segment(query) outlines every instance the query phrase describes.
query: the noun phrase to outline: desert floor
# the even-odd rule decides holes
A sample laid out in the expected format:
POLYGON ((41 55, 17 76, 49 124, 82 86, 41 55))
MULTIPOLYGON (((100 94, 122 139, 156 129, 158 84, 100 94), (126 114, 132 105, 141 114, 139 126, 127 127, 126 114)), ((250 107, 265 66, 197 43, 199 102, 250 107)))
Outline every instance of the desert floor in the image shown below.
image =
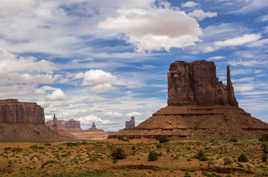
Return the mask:
POLYGON ((249 176, 255 177, 268 176, 268 159, 264 163, 268 145, 255 139, 245 140, 238 140, 234 139, 221 141, 213 140, 204 142, 193 140, 174 140, 164 143, 160 143, 156 140, 140 139, 138 140, 114 140, 92 141, 68 142, 47 143, 7 142, 0 142, 0 177, 5 176, 20 177, 24 176, 29 177, 49 176, 60 177, 81 177, 85 176, 92 177, 106 177, 115 176, 142 177, 146 176, 155 177, 172 177, 176 176, 183 177, 193 177, 200 176, 215 177, 219 176, 223 177, 238 176, 244 177, 249 176), (111 154, 118 148, 122 149, 126 156, 125 159, 119 160, 113 159, 111 154), (248 162, 239 162, 238 159, 242 153, 248 158, 248 162), (148 161, 150 151, 155 152, 153 157, 148 161), (204 153, 201 156, 200 151, 204 153))

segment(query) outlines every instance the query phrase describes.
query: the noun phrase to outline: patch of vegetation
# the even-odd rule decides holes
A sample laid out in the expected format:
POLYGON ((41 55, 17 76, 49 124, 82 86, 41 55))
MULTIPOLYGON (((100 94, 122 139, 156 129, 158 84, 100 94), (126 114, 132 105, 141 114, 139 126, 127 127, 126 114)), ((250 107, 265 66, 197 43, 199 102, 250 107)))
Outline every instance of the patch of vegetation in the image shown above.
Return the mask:
POLYGON ((226 157, 224 159, 224 165, 231 165, 232 164, 232 160, 230 158, 226 157))
POLYGON ((191 176, 187 171, 184 176, 185 177, 191 177, 191 176))
POLYGON ((266 153, 263 153, 262 158, 262 162, 266 162, 267 161, 267 157, 266 153))
POLYGON ((125 159, 127 156, 124 150, 120 148, 118 148, 114 150, 111 154, 112 159, 114 160, 118 160, 125 159))
POLYGON ((81 143, 79 142, 66 142, 68 143, 64 143, 69 147, 79 146, 81 143))
POLYGON ((234 138, 230 138, 229 141, 230 142, 238 142, 238 139, 233 137, 234 138))
POLYGON ((30 147, 30 148, 36 150, 41 150, 45 148, 43 146, 33 145, 31 146, 30 147))
POLYGON ((241 162, 248 162, 249 161, 247 156, 245 154, 241 154, 238 158, 238 161, 241 162))
POLYGON ((193 157, 200 160, 201 161, 207 161, 208 159, 204 152, 201 150, 193 157))
POLYGON ((46 165, 51 164, 57 163, 57 161, 53 160, 50 160, 46 161, 46 162, 42 164, 41 168, 44 168, 46 165))
POLYGON ((148 161, 156 161, 158 158, 159 154, 154 151, 150 151, 148 155, 148 161))
POLYGON ((268 143, 264 143, 263 146, 263 151, 264 153, 268 153, 268 143))
POLYGON ((268 142, 268 134, 266 134, 262 135, 259 139, 259 140, 264 142, 268 142))
POLYGON ((159 142, 160 143, 165 143, 169 141, 168 137, 163 135, 164 136, 159 136, 156 138, 159 142))

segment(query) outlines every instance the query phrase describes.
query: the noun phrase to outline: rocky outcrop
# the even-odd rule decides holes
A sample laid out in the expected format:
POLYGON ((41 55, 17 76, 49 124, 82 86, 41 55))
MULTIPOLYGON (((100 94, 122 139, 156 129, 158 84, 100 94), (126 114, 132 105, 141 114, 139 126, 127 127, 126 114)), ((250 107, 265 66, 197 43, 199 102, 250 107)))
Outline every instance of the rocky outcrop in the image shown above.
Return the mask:
POLYGON ((21 102, 15 99, 8 99, 6 100, 0 100, 0 123, 15 124, 32 124, 37 125, 46 123, 45 122, 44 109, 40 106, 35 103, 21 102))
POLYGON ((126 129, 130 128, 134 128, 135 126, 135 118, 133 115, 130 120, 125 122, 125 127, 126 129))
POLYGON ((248 113, 239 107, 235 97, 234 91, 231 80, 230 68, 227 65, 227 85, 224 85, 216 76, 216 67, 214 63, 202 60, 200 61, 195 61, 191 63, 187 63, 183 61, 177 61, 171 64, 168 74, 168 105, 155 113, 148 119, 131 129, 125 129, 114 135, 108 136, 111 138, 143 138, 154 138, 163 135, 171 137, 194 139, 225 139, 233 137, 242 138, 249 138, 257 137, 268 132, 268 124, 253 117, 248 113))
POLYGON ((234 93, 230 76, 230 70, 227 66, 227 86, 220 82, 216 76, 216 67, 214 63, 203 60, 199 60, 191 63, 187 63, 183 61, 177 61, 171 64, 168 74, 168 105, 172 106, 191 105, 201 105, 205 106, 216 105, 225 105, 238 106, 234 93))

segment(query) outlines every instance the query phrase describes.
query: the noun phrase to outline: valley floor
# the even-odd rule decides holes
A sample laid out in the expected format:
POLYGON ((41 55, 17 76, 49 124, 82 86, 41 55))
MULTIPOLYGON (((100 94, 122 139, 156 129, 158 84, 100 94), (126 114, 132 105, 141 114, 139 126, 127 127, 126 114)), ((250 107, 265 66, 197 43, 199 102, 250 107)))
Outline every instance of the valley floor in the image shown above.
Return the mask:
POLYGON ((246 140, 236 140, 236 139, 221 141, 205 141, 175 140, 164 143, 160 143, 156 140, 144 139, 138 140, 116 140, 94 141, 68 142, 46 143, 16 143, 0 142, 0 176, 27 177, 51 176, 56 177, 106 177, 115 176, 142 177, 146 176, 151 177, 195 177, 199 176, 216 177, 233 177, 237 176, 246 177, 255 177, 268 176, 268 159, 265 163, 265 153, 267 153, 268 146, 256 139, 246 140), (119 148, 124 155, 120 161, 121 156, 110 155, 119 148), (238 157, 244 154, 249 162, 244 162, 238 157))

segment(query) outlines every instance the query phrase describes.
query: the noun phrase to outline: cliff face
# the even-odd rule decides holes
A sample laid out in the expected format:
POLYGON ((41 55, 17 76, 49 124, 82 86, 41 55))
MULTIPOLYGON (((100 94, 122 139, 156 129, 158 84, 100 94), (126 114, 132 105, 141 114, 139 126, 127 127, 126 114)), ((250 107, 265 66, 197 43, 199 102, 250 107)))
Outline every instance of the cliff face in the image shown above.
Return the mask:
POLYGON ((225 105, 238 106, 234 93, 230 76, 230 69, 231 68, 227 67, 227 86, 220 82, 216 76, 216 67, 214 63, 203 60, 195 61, 191 63, 187 63, 183 61, 177 61, 171 64, 168 74, 168 105, 172 106, 189 105, 211 106, 212 105, 225 105))
POLYGON ((32 124, 37 125, 46 123, 45 122, 44 109, 40 106, 35 103, 31 103, 19 102, 18 100, 14 99, 9 99, 7 100, 0 100, 0 123, 15 124, 32 124))

